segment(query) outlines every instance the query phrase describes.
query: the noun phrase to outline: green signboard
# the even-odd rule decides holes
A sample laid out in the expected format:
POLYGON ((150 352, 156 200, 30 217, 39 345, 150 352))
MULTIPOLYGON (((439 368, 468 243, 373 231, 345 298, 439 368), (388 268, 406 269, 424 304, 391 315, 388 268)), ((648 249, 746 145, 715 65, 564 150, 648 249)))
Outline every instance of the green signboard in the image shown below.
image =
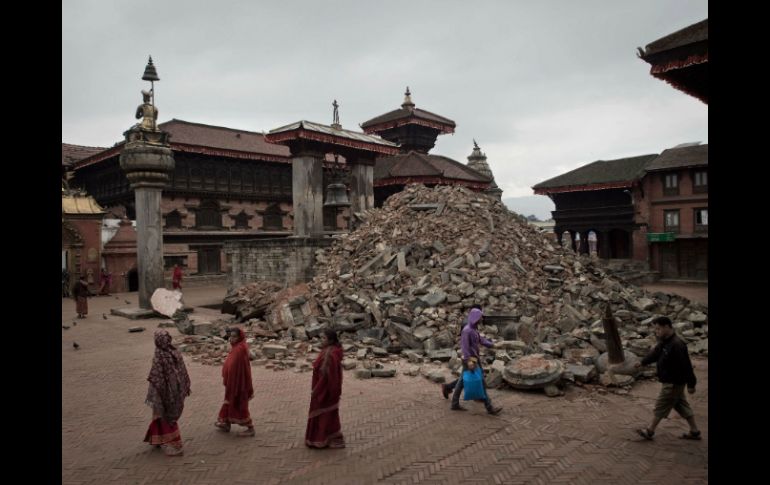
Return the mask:
POLYGON ((648 242, 673 242, 675 239, 675 233, 669 232, 663 233, 647 233, 647 238, 648 242))

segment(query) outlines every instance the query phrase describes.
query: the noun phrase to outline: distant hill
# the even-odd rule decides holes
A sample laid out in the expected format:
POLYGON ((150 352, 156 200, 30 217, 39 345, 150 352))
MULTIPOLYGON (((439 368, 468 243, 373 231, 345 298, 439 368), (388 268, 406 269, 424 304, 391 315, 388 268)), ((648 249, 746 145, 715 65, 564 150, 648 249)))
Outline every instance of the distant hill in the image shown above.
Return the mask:
POLYGON ((525 197, 505 198, 502 201, 509 209, 523 216, 535 215, 542 221, 552 218, 551 211, 555 210, 555 204, 546 196, 534 195, 525 197))

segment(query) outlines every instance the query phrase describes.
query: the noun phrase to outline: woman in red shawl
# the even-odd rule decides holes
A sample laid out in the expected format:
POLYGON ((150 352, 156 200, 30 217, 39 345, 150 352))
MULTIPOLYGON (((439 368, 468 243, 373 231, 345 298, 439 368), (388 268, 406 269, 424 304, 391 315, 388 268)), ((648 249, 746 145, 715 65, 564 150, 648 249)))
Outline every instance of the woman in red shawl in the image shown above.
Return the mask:
POLYGON ((243 330, 237 327, 230 330, 230 341, 232 348, 222 367, 223 383, 225 387, 225 400, 220 410, 215 426, 224 431, 229 433, 232 424, 237 424, 248 428, 237 435, 246 437, 256 435, 250 416, 248 405, 253 396, 253 389, 251 375, 251 367, 248 348, 243 330))
POLYGON ((170 334, 165 330, 155 330, 155 343, 156 347, 151 369, 148 379, 149 385, 146 402, 153 410, 152 420, 144 440, 152 445, 160 446, 168 456, 179 456, 183 454, 182 442, 177 422, 182 413, 184 405, 184 399, 191 394, 190 381, 183 358, 177 349, 171 344, 172 340, 170 334))
POLYGON ((336 332, 332 330, 326 330, 322 337, 323 349, 313 365, 313 370, 310 408, 305 439, 306 446, 313 448, 344 448, 345 444, 339 416, 339 404, 342 387, 342 367, 343 351, 338 340, 336 332))
POLYGON ((181 285, 183 274, 181 267, 177 263, 174 266, 172 277, 172 289, 181 289, 181 285))

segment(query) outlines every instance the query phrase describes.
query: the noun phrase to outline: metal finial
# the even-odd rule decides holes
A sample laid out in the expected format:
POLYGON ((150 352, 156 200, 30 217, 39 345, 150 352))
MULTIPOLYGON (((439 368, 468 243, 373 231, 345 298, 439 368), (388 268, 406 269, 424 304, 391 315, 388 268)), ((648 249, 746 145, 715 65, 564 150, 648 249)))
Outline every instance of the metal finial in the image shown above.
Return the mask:
POLYGON ((474 137, 473 141, 474 145, 474 149, 479 149, 479 147, 474 137))
POLYGON ((160 79, 158 76, 157 72, 152 60, 151 56, 149 56, 149 60, 141 80, 152 81, 159 81, 160 79))
POLYGON ((407 86, 405 94, 404 102, 402 104, 402 108, 413 110, 415 106, 415 105, 411 99, 411 94, 408 86, 407 86))

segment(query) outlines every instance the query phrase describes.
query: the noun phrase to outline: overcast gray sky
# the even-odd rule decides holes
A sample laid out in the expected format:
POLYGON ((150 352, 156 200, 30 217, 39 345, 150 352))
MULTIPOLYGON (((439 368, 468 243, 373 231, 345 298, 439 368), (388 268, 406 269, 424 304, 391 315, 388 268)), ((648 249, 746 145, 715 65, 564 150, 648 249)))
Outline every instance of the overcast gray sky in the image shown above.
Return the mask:
POLYGON ((440 136, 432 152, 466 163, 475 137, 485 154, 505 198, 531 195, 534 184, 592 161, 655 153, 683 142, 708 141, 708 106, 649 75, 649 65, 636 57, 636 48, 708 17, 707 0, 465 1, 446 0, 404 1, 342 0, 220 1, 68 0, 62 3, 62 142, 90 146, 110 146, 122 139, 122 132, 137 121, 132 117, 148 84, 140 79, 149 53, 153 56, 161 81, 155 85, 160 121, 176 119, 254 131, 266 131, 302 119, 331 124, 333 98, 339 101, 342 127, 359 130, 358 124, 400 106, 407 84, 417 107, 448 117, 458 123, 455 134, 440 136))

